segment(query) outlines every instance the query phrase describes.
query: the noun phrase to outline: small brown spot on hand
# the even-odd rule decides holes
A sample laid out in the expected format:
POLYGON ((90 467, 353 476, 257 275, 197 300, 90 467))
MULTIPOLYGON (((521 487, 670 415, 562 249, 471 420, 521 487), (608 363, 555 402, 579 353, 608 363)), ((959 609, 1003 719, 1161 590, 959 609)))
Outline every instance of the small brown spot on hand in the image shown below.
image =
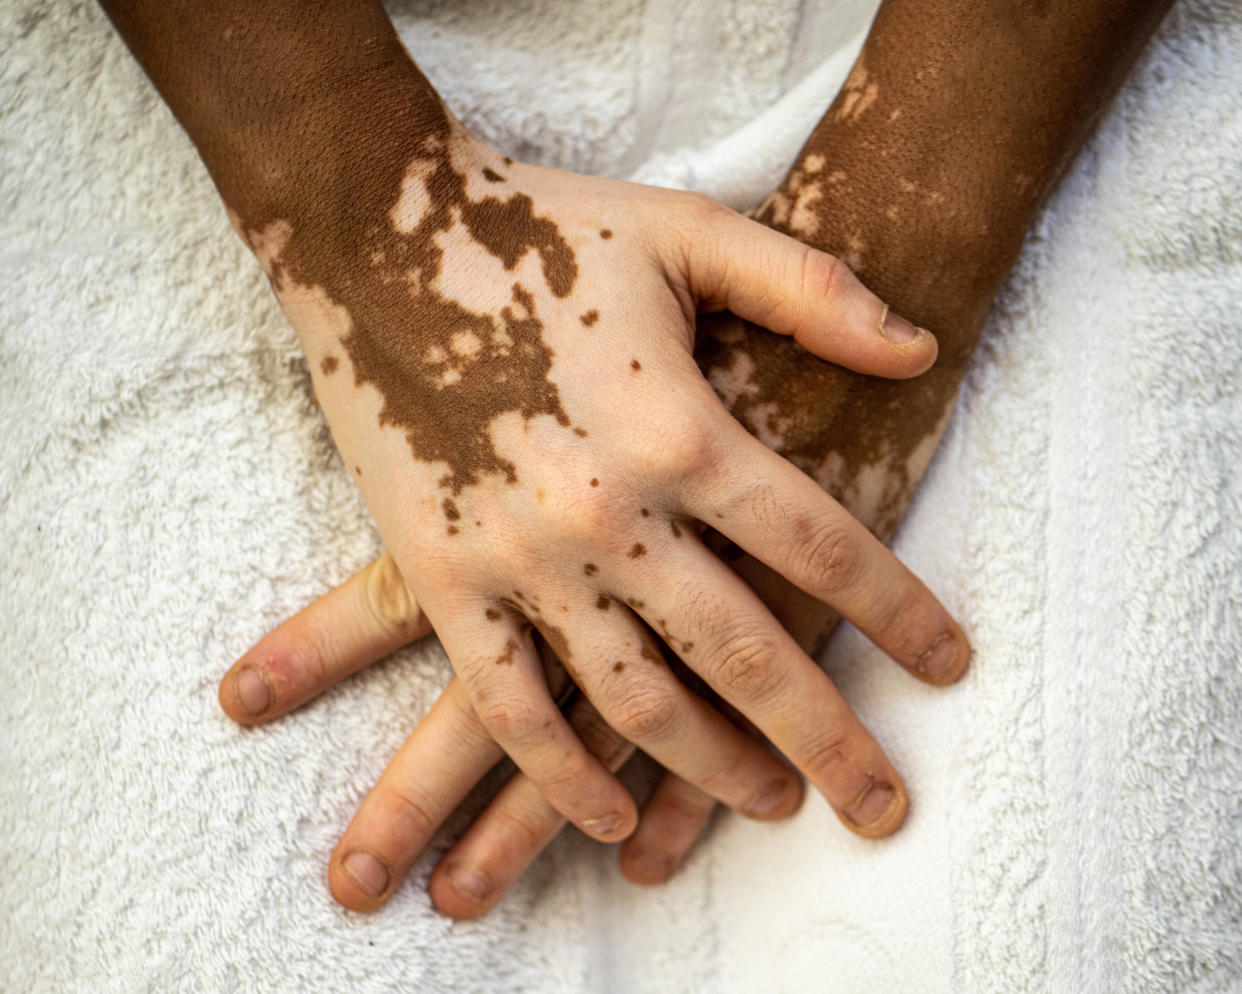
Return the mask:
POLYGON ((330 375, 336 371, 339 366, 339 360, 334 355, 328 355, 321 361, 321 370, 326 375, 330 375))
POLYGON ((588 437, 588 433, 586 429, 579 427, 575 427, 572 432, 578 437, 584 438, 588 437))
POLYGON ((518 649, 516 642, 511 639, 507 641, 504 649, 500 655, 495 661, 496 665, 512 665, 518 649))
POLYGON ((544 502, 546 494, 543 489, 537 487, 536 492, 536 498, 537 502, 541 504, 544 502))
POLYGON ((459 528, 455 525, 451 524, 447 526, 447 535, 452 536, 459 534, 459 528))
POLYGON ((679 538, 682 536, 682 532, 677 522, 675 521, 670 521, 670 526, 672 534, 674 538, 679 538))
POLYGON ((646 508, 641 508, 640 510, 641 516, 645 518, 650 516, 650 511, 646 508))
POLYGON ((595 309, 591 309, 580 316, 580 320, 583 325, 587 327, 593 326, 599 320, 599 312, 595 309))
POLYGON ((611 599, 607 596, 603 594, 600 594, 596 602, 596 607, 600 610, 608 610, 611 605, 611 599))
POLYGON ((442 503, 443 512, 447 520, 451 522, 456 521, 460 519, 460 513, 454 501, 450 498, 445 498, 442 503))
POLYGON ((609 228, 605 228, 600 230, 600 237, 605 240, 611 239, 613 236, 613 232, 609 228))
POLYGON ((355 473, 360 477, 362 474, 362 472, 359 466, 355 466, 354 469, 355 473))
POLYGON ((505 182, 505 178, 491 169, 485 167, 482 171, 484 178, 493 183, 505 182))
POLYGON ((640 653, 643 659, 658 664, 662 664, 663 660, 659 653, 649 645, 644 644, 640 653))
POLYGON ((501 618, 501 613, 497 610, 493 608, 487 608, 485 611, 485 616, 487 620, 495 622, 501 618))
POLYGON ((614 673, 620 673, 624 671, 625 667, 625 663, 621 661, 616 661, 613 666, 612 669, 614 673))
POLYGON ((508 156, 504 156, 503 161, 506 166, 510 166, 514 164, 514 160, 508 156))
POLYGON ((645 602, 641 600, 632 598, 627 598, 626 603, 628 606, 635 610, 642 610, 645 606, 645 602))
POLYGON ((593 478, 589 481, 591 487, 599 487, 599 481, 597 478, 593 478))
POLYGON ((645 547, 642 543, 635 543, 628 554, 629 558, 634 559, 644 556, 647 551, 645 547))
POLYGON ((641 363, 636 358, 631 360, 630 367, 635 372, 640 372, 642 368, 641 363))
POLYGON ((598 571, 598 567, 594 564, 589 562, 584 564, 584 574, 588 576, 594 576, 598 571))

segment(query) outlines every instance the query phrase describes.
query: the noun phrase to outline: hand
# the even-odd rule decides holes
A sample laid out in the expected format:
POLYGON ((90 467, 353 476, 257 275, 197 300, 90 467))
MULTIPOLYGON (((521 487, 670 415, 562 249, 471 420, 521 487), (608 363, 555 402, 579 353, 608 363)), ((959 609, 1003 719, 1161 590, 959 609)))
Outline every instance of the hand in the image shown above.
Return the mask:
MULTIPOLYGON (((781 774, 774 759, 745 763, 755 744, 692 694, 658 661, 643 621, 794 761, 852 828, 883 835, 899 825, 907 804, 900 777, 828 680, 731 571, 705 549, 689 523, 701 519, 849 618, 901 664, 939 681, 960 674, 969 653, 961 632, 934 597, 868 532, 806 477, 748 435, 724 410, 693 362, 694 312, 727 307, 791 336, 816 353, 872 373, 914 375, 934 359, 934 341, 891 313, 837 261, 701 198, 509 163, 447 124, 410 144, 398 198, 378 213, 356 204, 309 223, 234 221, 262 261, 309 357, 324 410, 408 587, 433 623, 484 726, 558 811, 601 840, 628 836, 637 817, 628 794, 574 734, 549 695, 528 632, 533 624, 609 722, 664 764, 726 804, 744 811, 781 774)), ((276 700, 288 691, 271 667, 252 667, 276 700)))

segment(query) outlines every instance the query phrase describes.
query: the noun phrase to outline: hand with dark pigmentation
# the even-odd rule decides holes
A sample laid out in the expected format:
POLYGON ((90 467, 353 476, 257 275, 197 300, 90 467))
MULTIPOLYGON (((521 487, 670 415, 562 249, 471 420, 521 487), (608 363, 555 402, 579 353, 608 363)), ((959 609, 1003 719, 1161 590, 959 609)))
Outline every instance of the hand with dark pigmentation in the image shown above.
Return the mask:
MULTIPOLYGON (((900 777, 821 672, 738 578, 704 546, 692 522, 704 520, 812 594, 839 609, 899 662, 936 680, 959 674, 969 653, 960 631, 934 597, 871 534, 805 476, 748 435, 720 404, 691 356, 696 312, 727 307, 783 332, 817 353, 872 373, 920 373, 935 356, 934 338, 902 322, 834 259, 699 197, 522 166, 484 149, 446 116, 442 127, 407 144, 400 182, 356 243, 336 230, 302 243, 298 225, 276 218, 257 225, 234 211, 235 223, 259 257, 311 360, 319 398, 404 579, 444 643, 476 715, 555 808, 595 837, 611 841, 629 835, 636 817, 629 795, 573 733, 550 697, 530 639, 533 626, 612 727, 722 802, 745 811, 786 775, 779 764, 678 681, 660 658, 651 631, 790 756, 857 832, 884 835, 899 824, 906 806, 900 777)), ((275 688, 273 666, 250 670, 275 688)))
MULTIPOLYGON (((1055 4, 1030 23, 976 3, 941 5, 930 19, 926 5, 887 0, 850 79, 785 181, 759 214, 762 220, 823 249, 846 253, 867 282, 938 333, 946 354, 931 375, 906 383, 877 381, 802 358, 786 342, 727 321, 696 350, 699 362, 735 417, 836 495, 880 536, 891 535, 932 452, 996 288, 1016 257, 1026 227, 1059 171, 1167 6, 1167 1, 1055 4), (928 87, 947 64, 959 66, 958 78, 928 87)), ((439 823, 498 755, 455 680, 389 767, 342 839, 332 862, 332 891, 350 907, 373 907, 390 894, 439 823), (362 891, 342 864, 356 845, 382 853, 387 861, 380 898, 362 891)), ((459 917, 473 917, 490 907, 564 821, 519 773, 436 868, 430 887, 438 908, 459 917)), ((393 623, 356 623, 374 611, 338 590, 267 637, 230 673, 221 689, 222 701, 236 693, 236 675, 266 657, 316 675, 291 684, 268 712, 273 717, 405 640, 393 623), (351 633, 329 659, 299 647, 318 625, 351 633)), ((622 868, 636 882, 655 883, 670 874, 708 817, 713 799, 670 774, 647 802, 638 829, 622 848, 622 868)), ((752 559, 732 554, 733 564, 808 651, 822 643, 835 620, 831 612, 752 559)), ((585 702, 578 701, 569 717, 589 746, 613 768, 628 748, 585 702)), ((403 594, 389 600, 413 613, 415 632, 427 630, 411 599, 403 594)), ((396 572, 382 562, 363 575, 384 576, 402 592, 396 572)))

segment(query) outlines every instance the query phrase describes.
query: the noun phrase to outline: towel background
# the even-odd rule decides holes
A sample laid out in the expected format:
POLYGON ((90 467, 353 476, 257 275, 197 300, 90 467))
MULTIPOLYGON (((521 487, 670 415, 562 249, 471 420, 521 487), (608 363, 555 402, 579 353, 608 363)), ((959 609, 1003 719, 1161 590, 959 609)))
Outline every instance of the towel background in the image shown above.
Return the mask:
MULTIPOLYGON (((306 365, 259 271, 234 235, 190 144, 93 3, 3 0, 0 14, 0 990, 65 994, 131 991, 517 992, 858 991, 1220 992, 1242 990, 1242 104, 1242 9, 1229 0, 1182 0, 1036 227, 998 305, 951 427, 896 547, 966 624, 977 654, 967 682, 947 693, 917 686, 848 629, 832 643, 825 663, 909 779, 913 815, 897 838, 877 845, 850 837, 818 798, 778 827, 723 816, 673 883, 643 891, 619 878, 614 852, 566 832, 487 919, 456 925, 434 914, 423 889, 430 857, 382 913, 360 917, 336 907, 325 888, 326 857, 357 803, 450 672, 436 644, 415 646, 271 727, 241 731, 217 710, 214 687, 227 665, 266 630, 374 556, 378 540, 314 404, 306 365)), ((413 55, 462 118, 502 151, 537 162, 700 189, 744 208, 773 186, 844 77, 875 7, 874 0, 441 2, 390 6, 413 55)))

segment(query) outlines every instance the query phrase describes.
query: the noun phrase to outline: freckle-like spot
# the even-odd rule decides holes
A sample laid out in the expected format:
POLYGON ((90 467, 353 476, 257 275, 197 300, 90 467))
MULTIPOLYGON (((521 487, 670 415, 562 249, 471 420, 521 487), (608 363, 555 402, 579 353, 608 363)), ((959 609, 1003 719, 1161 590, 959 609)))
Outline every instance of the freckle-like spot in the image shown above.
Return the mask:
POLYGON ((591 487, 599 487, 599 480, 596 478, 592 478, 589 482, 591 487))
POLYGON ((583 325, 589 327, 593 326, 599 320, 599 313, 597 309, 591 309, 580 316, 580 320, 583 325))
POLYGON ((600 594, 596 602, 596 607, 600 610, 609 610, 611 603, 611 599, 607 596, 603 594, 600 594))
POLYGON ((572 430, 576 436, 583 438, 588 437, 589 432, 585 429, 580 427, 576 427, 572 430))
POLYGON ((474 523, 476 527, 481 527, 482 522, 481 521, 476 519, 474 523))
POLYGON ((682 536, 682 532, 677 522, 675 521, 670 521, 670 526, 671 532, 674 538, 679 538, 682 536))
POLYGON ((446 519, 452 523, 460 519, 460 513, 454 501, 450 498, 445 498, 442 503, 442 508, 446 519))
POLYGON ((614 673, 620 673, 624 671, 625 667, 625 663, 621 661, 616 661, 613 666, 612 669, 614 673))
POLYGON ((642 543, 635 543, 628 554, 629 559, 639 558, 645 555, 647 551, 645 547, 642 543))
POLYGON ((613 237, 613 233, 610 229, 604 228, 606 229, 601 229, 599 233, 601 238, 605 240, 611 239, 613 237))
POLYGON ((355 473, 360 477, 362 474, 362 472, 359 466, 355 466, 354 469, 355 473))
POLYGON ((640 511, 641 516, 645 518, 650 516, 650 511, 646 508, 641 508, 640 511))
POLYGON ((513 665, 518 649, 517 643, 511 639, 506 642, 504 649, 495 661, 495 665, 513 665))
POLYGON ((641 650, 640 654, 643 659, 658 664, 663 664, 663 660, 659 653, 648 645, 644 644, 641 650))
POLYGON ((321 369, 324 375, 330 375, 334 373, 339 366, 339 361, 337 357, 332 355, 328 355, 321 361, 321 369))
POLYGON ((558 609, 564 613, 568 613, 570 609, 568 605, 562 604, 563 605, 558 605, 558 609))
POLYGON ((490 607, 485 610, 485 615, 486 619, 493 622, 498 621, 501 617, 501 613, 495 609, 490 607))
POLYGON ((583 571, 586 576, 594 576, 598 571, 598 567, 594 564, 589 562, 584 564, 583 571))
POLYGON ((514 164, 514 160, 508 156, 504 156, 503 161, 506 166, 510 166, 514 164))
POLYGON ((641 371, 642 367, 641 363, 636 358, 631 360, 630 366, 633 371, 637 372, 641 371))
POLYGON ((484 178, 490 182, 495 183, 505 182, 505 178, 489 168, 485 167, 482 171, 484 178))
POLYGON ((459 532, 459 528, 455 525, 451 524, 447 526, 447 534, 451 536, 457 535, 459 532))
POLYGON ((546 495, 544 490, 541 488, 536 488, 536 497, 537 503, 541 504, 544 503, 546 495))
POLYGON ((635 610, 642 610, 645 606, 645 602, 641 600, 632 598, 627 598, 626 603, 628 606, 635 610))

